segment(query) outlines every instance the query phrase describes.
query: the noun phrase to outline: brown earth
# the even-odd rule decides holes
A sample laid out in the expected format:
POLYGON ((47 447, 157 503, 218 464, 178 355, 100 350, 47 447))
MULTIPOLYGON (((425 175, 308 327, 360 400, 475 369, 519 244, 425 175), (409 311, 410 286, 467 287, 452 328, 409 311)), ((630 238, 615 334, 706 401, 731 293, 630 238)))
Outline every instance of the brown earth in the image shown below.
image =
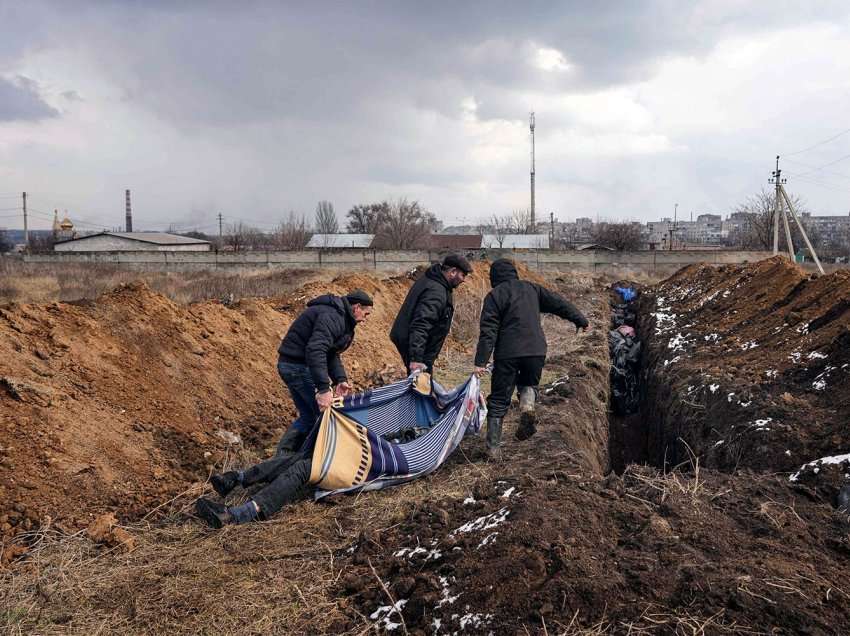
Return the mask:
POLYGON ((794 472, 807 462, 850 452, 850 272, 840 271, 824 276, 808 274, 781 256, 749 265, 720 267, 690 266, 642 295, 642 332, 650 335, 646 354, 647 396, 644 421, 650 423, 647 453, 652 462, 674 464, 687 458, 689 452, 677 441, 680 437, 704 465, 727 470, 744 467, 773 472, 794 472))
MULTIPOLYGON (((574 300, 593 319, 591 333, 575 335, 572 326, 548 317, 544 322, 551 349, 544 381, 553 382, 541 398, 538 434, 524 443, 514 440, 515 412, 506 419, 505 463, 485 463, 481 439, 468 439, 434 475, 399 488, 335 499, 322 506, 306 501, 292 505, 271 521, 210 532, 188 515, 209 464, 230 462, 209 418, 231 412, 225 427, 259 449, 274 443, 289 403, 272 368, 277 338, 307 297, 352 281, 316 286, 277 301, 258 300, 230 309, 211 303, 168 309, 179 317, 204 308, 219 320, 235 311, 242 328, 252 328, 224 353, 183 354, 181 340, 168 343, 168 353, 184 364, 195 356, 210 367, 185 367, 178 390, 165 395, 152 380, 144 389, 184 405, 200 393, 208 415, 184 414, 179 428, 164 415, 153 430, 176 429, 175 460, 183 472, 161 495, 151 490, 143 498, 149 516, 131 525, 119 514, 136 547, 131 552, 47 527, 28 535, 29 549, 0 580, 0 624, 10 631, 45 633, 224 633, 361 634, 394 628, 391 633, 599 634, 846 633, 850 625, 846 564, 850 551, 847 516, 830 506, 819 491, 760 470, 705 469, 702 460, 666 474, 645 465, 607 476, 608 291, 599 280, 566 274, 551 283, 574 300), (233 376, 244 397, 235 405, 221 381, 233 376), (206 435, 211 443, 181 446, 192 430, 206 435), (183 487, 190 492, 169 501, 183 487)), ((409 281, 358 276, 356 284, 383 297, 388 309, 358 335, 358 347, 371 340, 375 349, 355 349, 345 360, 362 364, 355 377, 364 384, 394 358, 385 333, 409 281)), ((462 378, 468 365, 468 337, 453 342, 444 359, 446 377, 462 378)), ((125 385, 146 381, 142 359, 135 356, 115 374, 125 385)), ((19 417, 30 409, 56 408, 3 396, 3 417, 19 417)), ((36 377, 21 366, 15 379, 65 391, 64 376, 36 377)), ((107 499, 77 497, 76 504, 91 514, 119 509, 107 499)), ((46 363, 31 349, 40 339, 15 333, 30 364, 46 363)), ((99 390, 89 404, 111 403, 98 378, 87 377, 99 390)), ((481 278, 467 289, 467 310, 486 285, 481 278)), ((205 341, 190 318, 173 328, 205 341)), ((129 310, 114 325, 143 323, 145 317, 129 310)), ((114 453, 108 463, 130 472, 133 464, 114 453)), ((696 268, 677 277, 680 287, 702 270, 696 268)), ((654 396, 663 396, 660 385, 677 381, 669 377, 653 385, 654 396)), ((660 355, 652 323, 648 348, 660 355)), ((143 454, 162 452, 152 436, 143 454)), ((33 492, 50 495, 46 477, 33 492)), ((24 488, 7 491, 35 503, 24 488)), ((158 408, 167 415, 172 407, 160 396, 158 408)), ((135 351, 122 335, 119 351, 135 351)), ((33 481, 52 464, 28 472, 33 481)), ((30 401, 40 394, 12 389, 30 401)), ((782 267, 769 261, 749 268, 782 267)), ((30 329, 39 321, 18 317, 30 329)), ((49 308, 27 308, 36 317, 49 308)), ((22 317, 21 306, 4 310, 22 317)))

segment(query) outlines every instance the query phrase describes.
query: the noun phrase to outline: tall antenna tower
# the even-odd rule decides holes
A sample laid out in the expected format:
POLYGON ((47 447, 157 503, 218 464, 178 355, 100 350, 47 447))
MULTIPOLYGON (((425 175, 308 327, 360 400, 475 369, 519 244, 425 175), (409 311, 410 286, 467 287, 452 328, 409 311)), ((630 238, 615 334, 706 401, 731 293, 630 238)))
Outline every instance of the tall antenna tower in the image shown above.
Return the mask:
POLYGON ((125 231, 129 233, 129 232, 133 232, 132 220, 131 207, 131 197, 130 190, 126 188, 125 193, 125 231))
POLYGON ((529 124, 531 140, 531 161, 530 184, 530 222, 533 233, 536 229, 535 210, 535 116, 534 112, 530 112, 529 124))
POLYGON ((775 191, 773 227, 773 254, 777 255, 779 251, 779 231, 780 215, 782 218, 788 252, 790 260, 794 261, 794 249, 788 216, 790 215, 795 222, 809 251, 821 274, 825 273, 802 223, 784 187, 788 180, 781 177, 781 171, 779 167, 779 156, 776 156, 776 168, 768 182, 775 185, 775 191))

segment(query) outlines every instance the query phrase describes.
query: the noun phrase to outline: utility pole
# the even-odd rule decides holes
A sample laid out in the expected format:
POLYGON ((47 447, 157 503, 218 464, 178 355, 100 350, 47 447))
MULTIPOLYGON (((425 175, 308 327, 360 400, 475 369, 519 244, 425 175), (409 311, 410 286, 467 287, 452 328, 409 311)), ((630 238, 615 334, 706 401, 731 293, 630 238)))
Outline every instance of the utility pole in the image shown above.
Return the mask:
POLYGON ((29 242, 28 229, 27 206, 27 193, 23 191, 22 196, 22 207, 23 213, 24 233, 24 237, 25 253, 29 253, 29 242))
POLYGON ((530 184, 530 220, 533 233, 535 230, 535 150, 535 116, 534 112, 531 112, 529 122, 531 141, 531 161, 530 184))
POLYGON ((790 261, 794 262, 794 250, 791 235, 788 213, 796 223, 803 239, 820 273, 825 273, 813 246, 788 194, 784 187, 788 180, 781 177, 781 172, 779 168, 779 156, 776 156, 776 168, 768 182, 776 186, 774 209, 774 255, 778 254, 779 224, 779 215, 782 215, 790 261))
POLYGON ((776 159, 776 169, 772 173, 772 177, 769 181, 769 183, 775 184, 775 189, 773 235, 773 255, 778 255, 779 239, 779 215, 783 212, 781 190, 782 184, 788 180, 781 179, 781 171, 779 167, 779 157, 777 154, 776 159))
POLYGON ((677 229, 677 215, 678 203, 674 203, 674 221, 672 225, 669 230, 670 241, 669 242, 668 251, 673 251, 673 241, 674 233, 677 229))

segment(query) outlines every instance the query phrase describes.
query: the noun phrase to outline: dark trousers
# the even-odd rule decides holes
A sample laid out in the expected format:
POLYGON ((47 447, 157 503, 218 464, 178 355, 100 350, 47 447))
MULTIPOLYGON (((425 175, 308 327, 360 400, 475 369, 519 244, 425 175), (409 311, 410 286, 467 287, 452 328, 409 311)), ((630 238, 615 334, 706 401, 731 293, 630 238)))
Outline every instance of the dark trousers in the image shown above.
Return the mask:
POLYGON ((307 434, 312 428, 320 414, 319 408, 315 398, 316 388, 307 365, 287 362, 279 358, 278 365, 278 372, 288 389, 298 412, 299 416, 291 425, 295 430, 307 434))
POLYGON ((277 456, 245 471, 242 485, 248 485, 265 481, 270 482, 252 497, 266 519, 279 511, 284 505, 293 501, 298 492, 309 480, 312 463, 312 457, 295 456, 283 458, 277 456))
POLYGON ((517 386, 537 388, 545 361, 545 356, 530 356, 516 358, 500 359, 495 361, 491 381, 491 392, 487 399, 488 415, 494 417, 504 417, 509 407, 514 390, 517 386))

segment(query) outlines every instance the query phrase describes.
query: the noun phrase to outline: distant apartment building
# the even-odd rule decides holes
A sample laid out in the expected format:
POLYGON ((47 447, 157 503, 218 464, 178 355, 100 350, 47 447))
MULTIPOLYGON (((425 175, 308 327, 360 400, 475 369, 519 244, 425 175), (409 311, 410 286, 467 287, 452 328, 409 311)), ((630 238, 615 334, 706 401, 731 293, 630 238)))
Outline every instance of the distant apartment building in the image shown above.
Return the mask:
POLYGON ((839 249, 850 245, 850 214, 843 216, 815 216, 805 212, 802 215, 802 221, 805 226, 812 229, 812 233, 820 243, 824 249, 830 250, 835 249, 839 249))

